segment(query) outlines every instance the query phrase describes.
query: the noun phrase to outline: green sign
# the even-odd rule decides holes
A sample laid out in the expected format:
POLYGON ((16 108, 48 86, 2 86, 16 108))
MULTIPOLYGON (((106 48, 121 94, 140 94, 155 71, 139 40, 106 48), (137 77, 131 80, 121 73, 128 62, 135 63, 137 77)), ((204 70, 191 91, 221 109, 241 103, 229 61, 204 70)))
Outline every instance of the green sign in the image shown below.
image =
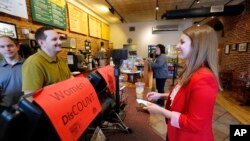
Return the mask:
POLYGON ((30 4, 32 17, 33 21, 34 21, 57 27, 62 29, 66 29, 66 6, 65 1, 63 5, 57 4, 52 1, 54 0, 30 0, 30 4))

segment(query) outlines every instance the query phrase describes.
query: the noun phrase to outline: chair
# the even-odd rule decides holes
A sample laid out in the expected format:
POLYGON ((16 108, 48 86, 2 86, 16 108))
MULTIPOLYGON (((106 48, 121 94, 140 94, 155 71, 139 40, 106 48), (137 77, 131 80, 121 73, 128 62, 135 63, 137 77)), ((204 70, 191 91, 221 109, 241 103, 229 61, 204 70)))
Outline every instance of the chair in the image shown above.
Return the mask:
POLYGON ((223 88, 226 89, 231 89, 232 85, 232 81, 233 77, 232 71, 228 70, 229 71, 223 71, 219 73, 220 80, 223 88))
POLYGON ((239 72, 234 71, 232 74, 233 77, 232 82, 232 96, 237 100, 243 102, 245 101, 244 90, 246 88, 245 73, 239 72))
MULTIPOLYGON (((242 98, 242 104, 249 104, 250 96, 250 88, 249 84, 246 84, 242 91, 242 95, 243 93, 242 98)), ((249 81, 248 83, 250 83, 249 81)))

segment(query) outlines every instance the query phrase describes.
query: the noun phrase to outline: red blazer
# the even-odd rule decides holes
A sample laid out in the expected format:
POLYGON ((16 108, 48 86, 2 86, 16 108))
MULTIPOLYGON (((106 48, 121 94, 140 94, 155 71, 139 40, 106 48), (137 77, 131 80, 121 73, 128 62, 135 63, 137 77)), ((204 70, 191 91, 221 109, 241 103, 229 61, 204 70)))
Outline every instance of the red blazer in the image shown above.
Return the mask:
POLYGON ((167 133, 168 131, 168 137, 169 141, 213 141, 214 139, 212 131, 212 123, 213 111, 216 99, 218 92, 218 84, 215 77, 211 71, 204 67, 202 67, 195 72, 194 72, 189 82, 181 87, 172 102, 172 105, 170 106, 169 98, 166 106, 168 110, 181 113, 178 121, 180 128, 171 125, 170 119, 168 121, 168 128, 167 133))

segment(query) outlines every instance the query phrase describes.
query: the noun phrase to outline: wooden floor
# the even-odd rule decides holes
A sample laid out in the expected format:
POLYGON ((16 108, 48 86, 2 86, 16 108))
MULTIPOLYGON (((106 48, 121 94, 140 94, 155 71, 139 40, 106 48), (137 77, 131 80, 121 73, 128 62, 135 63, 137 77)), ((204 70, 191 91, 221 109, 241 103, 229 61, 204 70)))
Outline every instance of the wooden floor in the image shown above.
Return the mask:
POLYGON ((243 124, 250 124, 250 105, 241 105, 241 103, 233 98, 231 95, 232 93, 229 91, 222 91, 224 92, 220 92, 220 93, 217 97, 217 103, 221 106, 231 114, 238 120, 243 124))

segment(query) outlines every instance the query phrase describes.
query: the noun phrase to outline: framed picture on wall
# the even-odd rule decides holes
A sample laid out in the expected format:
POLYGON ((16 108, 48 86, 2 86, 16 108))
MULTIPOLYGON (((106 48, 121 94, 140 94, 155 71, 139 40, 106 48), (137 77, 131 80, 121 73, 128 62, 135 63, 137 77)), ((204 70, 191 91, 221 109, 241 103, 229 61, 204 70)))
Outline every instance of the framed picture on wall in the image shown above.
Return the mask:
POLYGON ((230 47, 231 46, 227 45, 226 44, 224 52, 226 55, 230 54, 230 47))
POLYGON ((238 45, 238 51, 241 52, 246 52, 247 50, 247 43, 241 43, 239 44, 238 45))
POLYGON ((230 50, 234 51, 238 49, 237 48, 236 44, 231 44, 230 46, 230 50))
POLYGON ((15 24, 3 22, 1 20, 0 25, 0 36, 9 36, 15 39, 18 39, 17 33, 16 26, 15 24))

